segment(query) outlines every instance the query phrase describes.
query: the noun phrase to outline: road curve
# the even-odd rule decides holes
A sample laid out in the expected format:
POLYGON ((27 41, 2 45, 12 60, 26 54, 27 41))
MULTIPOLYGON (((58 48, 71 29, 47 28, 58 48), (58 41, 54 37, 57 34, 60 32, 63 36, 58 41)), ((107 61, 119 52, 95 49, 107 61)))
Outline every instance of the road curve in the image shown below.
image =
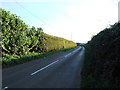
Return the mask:
POLYGON ((44 58, 29 62, 12 67, 5 69, 3 69, 2 74, 2 87, 3 89, 8 88, 80 88, 80 73, 82 68, 84 55, 84 51, 85 51, 84 47, 79 46, 75 48, 68 51, 64 52, 57 53, 44 58))

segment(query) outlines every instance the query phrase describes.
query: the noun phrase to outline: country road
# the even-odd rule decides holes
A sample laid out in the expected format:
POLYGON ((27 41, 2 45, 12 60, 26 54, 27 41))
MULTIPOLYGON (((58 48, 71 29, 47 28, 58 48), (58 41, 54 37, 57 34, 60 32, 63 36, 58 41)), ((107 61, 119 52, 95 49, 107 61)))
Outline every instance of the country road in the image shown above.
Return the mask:
POLYGON ((80 74, 82 67, 83 63, 84 55, 85 50, 84 47, 79 46, 75 48, 68 51, 62 52, 57 53, 46 57, 41 59, 36 60, 22 64, 14 66, 9 68, 3 69, 2 76, 2 88, 80 88, 80 79, 81 75, 80 74))

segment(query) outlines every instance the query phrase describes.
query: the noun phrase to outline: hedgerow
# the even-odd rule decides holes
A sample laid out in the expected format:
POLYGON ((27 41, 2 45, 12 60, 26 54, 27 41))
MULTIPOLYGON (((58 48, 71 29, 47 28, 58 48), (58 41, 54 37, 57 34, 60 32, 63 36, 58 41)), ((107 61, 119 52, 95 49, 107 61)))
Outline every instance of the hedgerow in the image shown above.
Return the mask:
MULTIPOLYGON (((1 16, 0 14, 1 20, 1 22, 0 23, 2 27, 0 34, 2 38, 2 40, 0 42, 2 50, 2 60, 4 63, 9 61, 8 60, 9 56, 12 57, 11 56, 17 59, 19 57, 22 55, 26 55, 30 53, 33 53, 34 56, 34 53, 40 53, 54 51, 67 48, 71 48, 76 46, 76 43, 73 42, 68 40, 50 35, 44 33, 42 28, 35 28, 33 25, 31 28, 16 15, 15 14, 11 14, 10 12, 5 10, 1 8, 0 7, 1 16)), ((12 59, 11 59, 11 63, 13 63, 12 59)), ((19 59, 18 61, 20 62, 19 59)), ((15 60, 14 63, 16 62, 15 60)), ((9 62, 10 64, 10 61, 9 62)))
POLYGON ((85 56, 85 60, 83 69, 82 74, 82 81, 81 83, 82 87, 87 88, 120 88, 120 71, 119 73, 120 67, 120 22, 117 22, 109 28, 107 28, 102 31, 96 35, 85 45, 84 45, 86 49, 85 56))

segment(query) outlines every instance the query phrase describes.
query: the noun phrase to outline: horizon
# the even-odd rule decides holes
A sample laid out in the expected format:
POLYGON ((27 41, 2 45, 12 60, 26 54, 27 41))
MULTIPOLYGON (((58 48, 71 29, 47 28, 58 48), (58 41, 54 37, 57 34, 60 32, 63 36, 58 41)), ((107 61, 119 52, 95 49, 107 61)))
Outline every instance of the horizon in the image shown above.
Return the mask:
POLYGON ((61 0, 63 1, 57 0, 59 1, 51 0, 44 0, 46 1, 41 0, 38 2, 39 1, 29 2, 19 2, 21 1, 13 2, 6 2, 2 1, 2 3, 0 3, 1 8, 5 9, 6 11, 10 11, 12 15, 13 14, 17 14, 15 15, 22 17, 19 19, 22 19, 25 23, 31 27, 34 26, 37 28, 37 27, 41 27, 45 33, 55 36, 64 38, 70 40, 71 40, 77 43, 87 43, 90 39, 91 41, 91 37, 95 35, 104 29, 108 27, 118 21, 118 1, 120 0, 105 0, 107 1, 102 0, 98 1, 94 0, 92 0, 93 2, 86 0, 80 0, 82 1, 76 0, 69 0, 71 1, 65 0, 61 0))

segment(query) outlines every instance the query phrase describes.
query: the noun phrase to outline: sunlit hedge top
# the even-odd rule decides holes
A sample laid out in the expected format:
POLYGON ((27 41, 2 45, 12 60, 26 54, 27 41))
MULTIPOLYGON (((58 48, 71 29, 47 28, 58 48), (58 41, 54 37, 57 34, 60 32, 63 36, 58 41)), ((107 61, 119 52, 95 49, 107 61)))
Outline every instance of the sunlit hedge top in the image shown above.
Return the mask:
POLYGON ((16 14, 11 14, 10 12, 0 8, 0 12, 2 12, 0 16, 2 20, 1 21, 2 29, 2 33, 0 33, 2 37, 2 46, 3 56, 9 55, 13 55, 14 53, 14 55, 27 54, 29 52, 45 52, 49 51, 62 49, 64 48, 68 48, 76 46, 76 44, 74 42, 61 38, 53 36, 43 33, 43 29, 41 28, 35 28, 34 26, 31 28, 20 19, 21 18, 15 15, 16 14))

